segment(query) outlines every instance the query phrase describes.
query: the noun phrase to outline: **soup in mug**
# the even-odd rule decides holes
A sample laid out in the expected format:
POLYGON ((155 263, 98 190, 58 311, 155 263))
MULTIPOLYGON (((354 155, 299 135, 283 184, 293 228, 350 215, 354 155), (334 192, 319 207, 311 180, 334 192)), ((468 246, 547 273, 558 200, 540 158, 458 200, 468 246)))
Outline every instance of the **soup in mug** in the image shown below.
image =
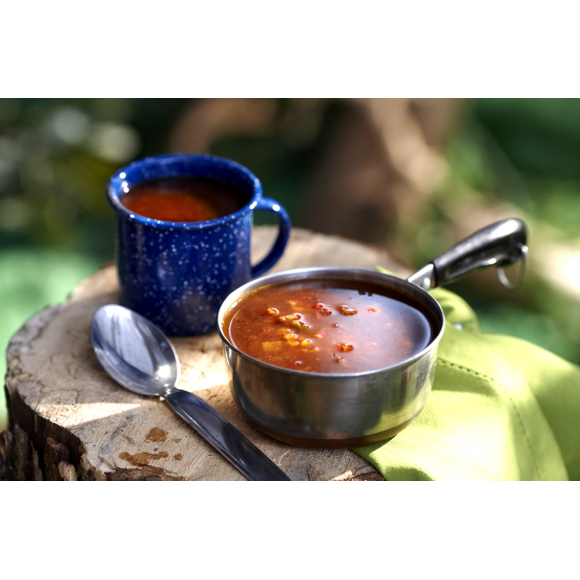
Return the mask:
POLYGON ((433 339, 434 331, 426 315, 410 304, 400 294, 386 295, 389 291, 378 284, 363 282, 326 279, 317 280, 309 279, 268 285, 249 291, 225 314, 223 332, 232 344, 244 353, 263 362, 283 368, 314 373, 352 373, 374 370, 399 363, 421 352, 433 339))
POLYGON ((121 197, 121 202, 127 209, 136 214, 146 217, 163 221, 178 222, 200 222, 224 217, 241 209, 249 201, 246 195, 234 186, 213 179, 190 177, 173 177, 141 183, 133 187, 121 197))

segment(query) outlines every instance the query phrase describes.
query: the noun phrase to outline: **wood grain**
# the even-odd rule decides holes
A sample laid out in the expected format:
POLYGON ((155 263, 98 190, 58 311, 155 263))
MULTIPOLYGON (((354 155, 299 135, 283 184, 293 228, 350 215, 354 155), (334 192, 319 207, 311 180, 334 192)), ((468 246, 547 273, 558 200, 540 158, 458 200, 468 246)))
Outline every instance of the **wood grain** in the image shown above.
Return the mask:
MULTIPOLYGON (((9 344, 6 386, 10 431, 0 434, 0 479, 95 480, 246 480, 243 476, 170 409, 163 400, 137 396, 120 387, 107 376, 94 355, 89 336, 90 321, 95 311, 104 304, 117 302, 118 284, 114 264, 109 264, 77 286, 65 304, 49 307, 30 318, 9 344)), ((272 459, 294 480, 369 480, 382 479, 373 467, 352 451, 298 448, 276 441, 258 432, 247 423, 231 399, 219 336, 215 333, 203 337, 171 338, 183 366, 179 388, 194 391, 230 421, 272 459)), ((390 260, 385 251, 340 238, 294 229, 286 252, 273 271, 310 266, 351 266, 371 269, 379 265, 402 273, 402 268, 390 260)), ((254 228, 252 244, 255 262, 267 252, 275 235, 274 227, 254 228)))

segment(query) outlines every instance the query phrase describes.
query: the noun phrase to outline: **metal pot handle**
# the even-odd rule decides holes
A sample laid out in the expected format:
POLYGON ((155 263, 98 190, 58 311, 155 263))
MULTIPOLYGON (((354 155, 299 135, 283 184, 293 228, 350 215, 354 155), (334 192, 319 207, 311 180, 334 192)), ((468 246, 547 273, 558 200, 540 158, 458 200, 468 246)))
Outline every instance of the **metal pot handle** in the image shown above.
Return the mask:
POLYGON ((407 280, 427 290, 443 285, 460 278, 470 272, 496 265, 498 272, 498 278, 503 285, 509 288, 515 287, 523 277, 527 252, 526 225, 521 219, 511 218, 490 225, 476 232, 456 245, 410 276, 407 280), (519 259, 522 264, 518 281, 514 284, 507 279, 503 270, 503 266, 516 263, 519 259))

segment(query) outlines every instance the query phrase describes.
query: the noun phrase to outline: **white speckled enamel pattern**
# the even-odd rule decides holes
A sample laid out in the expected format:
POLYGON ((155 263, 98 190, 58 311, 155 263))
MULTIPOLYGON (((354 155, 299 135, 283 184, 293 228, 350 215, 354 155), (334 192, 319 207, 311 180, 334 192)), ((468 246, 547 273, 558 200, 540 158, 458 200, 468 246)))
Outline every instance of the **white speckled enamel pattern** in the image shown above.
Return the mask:
POLYGON ((181 336, 205 334, 215 330, 217 313, 224 299, 234 290, 251 279, 269 270, 280 258, 288 242, 291 225, 286 210, 276 201, 262 197, 262 188, 258 179, 246 168, 230 160, 208 155, 173 154, 146 158, 121 169, 110 179, 107 190, 107 198, 117 215, 117 238, 116 255, 120 286, 120 303, 148 318, 170 335, 181 336), (122 205, 122 195, 138 183, 173 176, 206 177, 234 185, 247 194, 247 203, 238 211, 225 217, 203 222, 165 222, 133 214, 122 205), (253 212, 259 210, 270 211, 278 217, 279 233, 272 249, 258 265, 251 266, 250 246, 253 212))

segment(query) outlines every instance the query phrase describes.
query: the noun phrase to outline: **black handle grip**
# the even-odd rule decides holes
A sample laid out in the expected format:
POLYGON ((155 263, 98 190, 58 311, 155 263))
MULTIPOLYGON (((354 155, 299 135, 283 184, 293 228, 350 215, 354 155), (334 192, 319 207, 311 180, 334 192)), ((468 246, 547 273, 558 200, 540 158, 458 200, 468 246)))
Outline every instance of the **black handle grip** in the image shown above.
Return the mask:
POLYGON ((460 278, 470 272, 494 265, 499 266, 511 264, 519 260, 527 247, 527 240, 526 225, 521 219, 511 218, 497 222, 478 231, 454 246, 433 261, 436 287, 460 278))

